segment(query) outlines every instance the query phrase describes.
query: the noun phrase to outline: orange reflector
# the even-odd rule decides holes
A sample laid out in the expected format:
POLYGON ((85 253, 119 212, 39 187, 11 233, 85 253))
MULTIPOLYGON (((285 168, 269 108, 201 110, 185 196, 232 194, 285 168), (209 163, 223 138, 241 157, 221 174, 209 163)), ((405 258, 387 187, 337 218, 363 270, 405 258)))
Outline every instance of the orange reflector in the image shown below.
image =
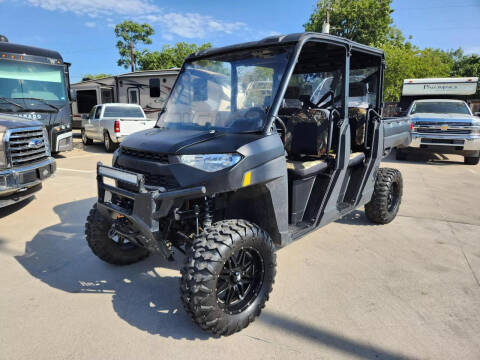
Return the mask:
POLYGON ((6 56, 6 54, 2 54, 2 58, 5 58, 6 56))
POLYGON ((473 79, 468 79, 468 82, 471 82, 472 80, 473 79))
POLYGON ((23 56, 20 56, 20 60, 23 60, 23 56))
POLYGON ((15 58, 14 55, 11 55, 11 59, 14 59, 15 58))
POLYGON ((410 79, 409 83, 413 83, 412 79, 411 81, 410 79))

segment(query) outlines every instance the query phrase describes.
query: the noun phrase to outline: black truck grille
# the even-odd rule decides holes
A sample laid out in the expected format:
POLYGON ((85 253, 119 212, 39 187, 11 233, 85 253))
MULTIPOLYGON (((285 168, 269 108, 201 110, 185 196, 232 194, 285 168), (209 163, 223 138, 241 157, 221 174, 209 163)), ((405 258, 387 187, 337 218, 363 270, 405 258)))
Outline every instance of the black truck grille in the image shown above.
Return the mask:
MULTIPOLYGON (((180 187, 179 183, 176 180, 173 175, 167 175, 151 174, 147 173, 134 169, 128 169, 120 166, 116 166, 117 168, 138 173, 143 174, 145 178, 145 185, 150 186, 163 187, 169 190, 174 189, 180 187)), ((126 188, 129 185, 122 183, 122 187, 126 188)))
POLYGON ((470 134, 472 130, 466 129, 462 129, 448 128, 447 130, 443 130, 434 128, 424 128, 420 127, 416 130, 420 133, 431 134, 429 133, 442 134, 470 134))
POLYGON ((42 128, 38 127, 39 128, 10 129, 7 146, 7 152, 9 155, 9 159, 12 167, 24 166, 29 164, 38 162, 47 159, 49 154, 47 139, 44 136, 42 128))
POLYGON ((162 154, 150 152, 140 151, 133 149, 121 147, 121 152, 122 154, 146 160, 154 160, 160 163, 168 163, 168 155, 166 154, 162 154))

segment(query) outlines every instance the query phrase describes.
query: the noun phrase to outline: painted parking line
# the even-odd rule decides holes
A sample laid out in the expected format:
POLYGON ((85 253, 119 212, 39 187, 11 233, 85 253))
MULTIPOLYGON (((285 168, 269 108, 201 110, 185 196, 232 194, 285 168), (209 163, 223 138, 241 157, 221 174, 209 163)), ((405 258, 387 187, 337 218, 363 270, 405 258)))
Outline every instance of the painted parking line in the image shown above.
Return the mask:
POLYGON ((75 169, 61 168, 57 168, 57 170, 68 171, 74 172, 87 173, 94 173, 97 171, 91 170, 81 170, 75 169))

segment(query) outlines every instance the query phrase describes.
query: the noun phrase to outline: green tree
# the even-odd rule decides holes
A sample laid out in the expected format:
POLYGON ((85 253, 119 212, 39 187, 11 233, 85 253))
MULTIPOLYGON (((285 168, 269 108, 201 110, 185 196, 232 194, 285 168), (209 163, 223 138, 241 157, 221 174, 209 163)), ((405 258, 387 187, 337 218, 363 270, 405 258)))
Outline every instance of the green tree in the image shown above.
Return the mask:
POLYGON ((149 70, 166 69, 174 67, 181 67, 186 57, 195 52, 213 47, 211 43, 206 43, 199 45, 192 43, 180 42, 174 45, 176 46, 164 45, 161 51, 156 51, 150 52, 145 50, 139 55, 137 59, 140 69, 145 70, 149 70))
POLYGON ((136 70, 138 59, 141 55, 140 51, 136 49, 137 43, 149 44, 153 43, 150 37, 155 33, 153 27, 145 23, 141 24, 131 21, 125 21, 120 24, 117 24, 115 28, 115 35, 118 39, 116 46, 119 52, 120 58, 117 62, 118 66, 122 66, 125 68, 131 67, 132 72, 136 70))
POLYGON ((391 7, 392 0, 319 0, 308 22, 304 26, 306 31, 322 32, 322 27, 329 10, 330 33, 339 36, 350 39, 357 42, 369 45, 377 45, 386 41, 391 31, 390 27, 393 22, 391 15, 393 11, 391 7))
POLYGON ((87 74, 83 75, 82 80, 83 81, 90 80, 99 79, 112 76, 111 74, 100 73, 98 74, 87 74))
MULTIPOLYGON (((454 61, 451 71, 451 76, 456 77, 480 77, 480 56, 476 54, 468 55, 467 56, 463 54, 463 50, 459 49, 451 53, 454 61)), ((480 86, 477 90, 476 97, 480 97, 480 86)))

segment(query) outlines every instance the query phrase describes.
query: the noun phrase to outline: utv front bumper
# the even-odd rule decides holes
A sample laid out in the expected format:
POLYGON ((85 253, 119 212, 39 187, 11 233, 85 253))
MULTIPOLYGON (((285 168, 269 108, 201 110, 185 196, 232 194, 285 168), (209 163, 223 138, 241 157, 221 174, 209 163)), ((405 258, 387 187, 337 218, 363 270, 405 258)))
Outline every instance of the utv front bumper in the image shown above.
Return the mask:
POLYGON ((186 200, 200 197, 205 195, 206 189, 202 186, 169 191, 162 187, 146 186, 144 175, 116 168, 105 166, 101 163, 97 164, 98 206, 99 211, 107 213, 111 216, 123 216, 130 220, 138 229, 147 241, 150 248, 157 250, 168 256, 166 248, 162 247, 161 230, 159 225, 162 218, 172 215, 172 208, 180 206, 186 200), (104 178, 114 179, 116 186, 110 185, 105 183, 104 178), (123 187, 117 186, 120 183, 127 185, 123 187))

